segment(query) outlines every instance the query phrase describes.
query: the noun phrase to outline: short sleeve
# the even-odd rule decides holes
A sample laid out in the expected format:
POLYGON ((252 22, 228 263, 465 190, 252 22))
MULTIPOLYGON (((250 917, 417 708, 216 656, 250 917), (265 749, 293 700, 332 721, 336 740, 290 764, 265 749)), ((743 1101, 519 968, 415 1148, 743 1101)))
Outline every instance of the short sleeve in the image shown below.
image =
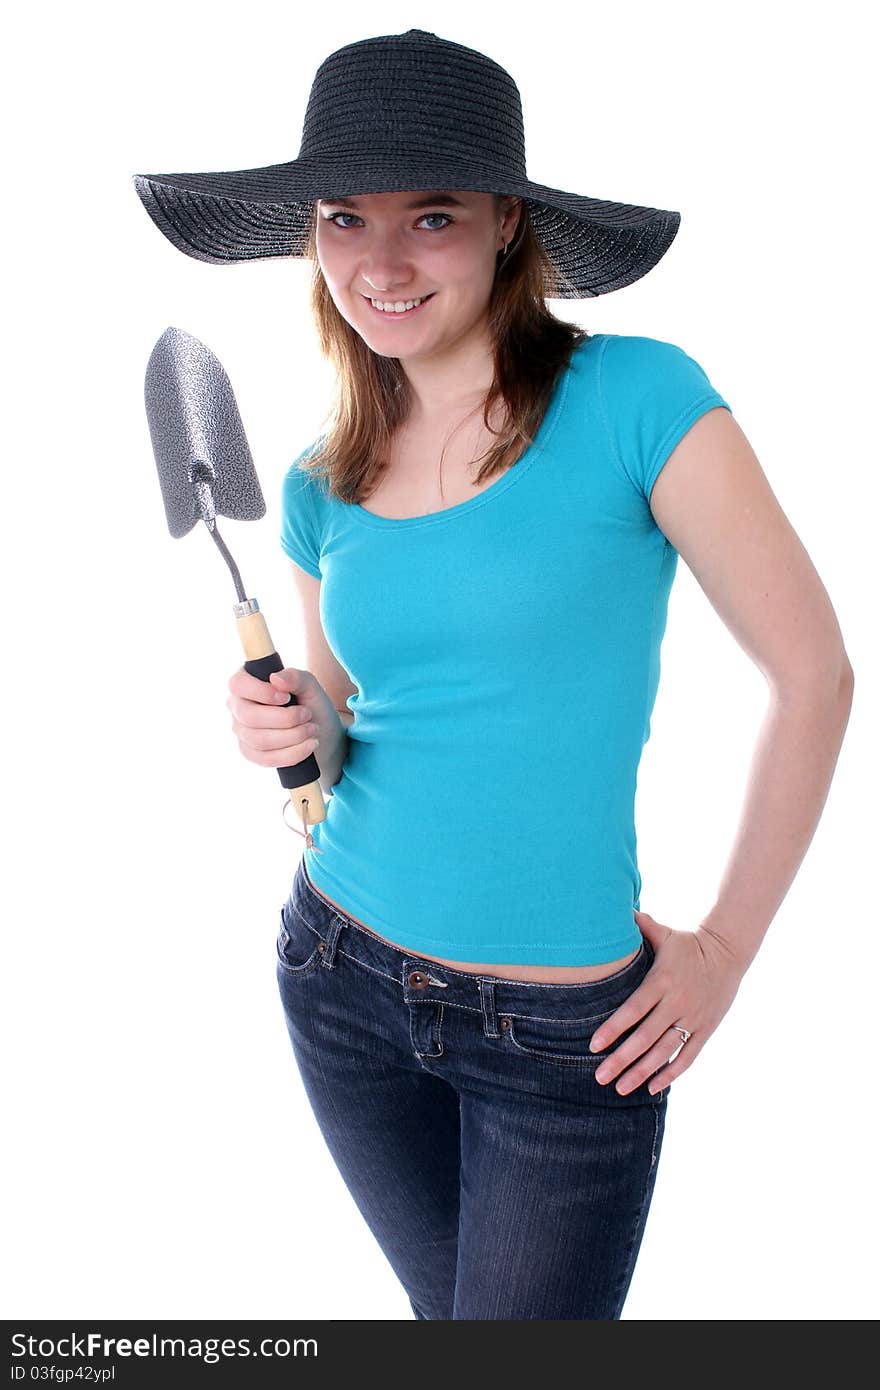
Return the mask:
POLYGON ((321 578, 320 562, 321 536, 316 504, 316 480, 310 473, 300 467, 300 461, 311 451, 305 450, 288 469, 282 484, 281 513, 281 546, 289 558, 314 577, 321 578))
POLYGON ((718 406, 732 409, 714 388, 703 368, 677 345, 657 339, 631 335, 608 335, 600 367, 600 394, 611 443, 619 463, 634 487, 649 501, 655 481, 674 448, 694 422, 707 411, 718 406))

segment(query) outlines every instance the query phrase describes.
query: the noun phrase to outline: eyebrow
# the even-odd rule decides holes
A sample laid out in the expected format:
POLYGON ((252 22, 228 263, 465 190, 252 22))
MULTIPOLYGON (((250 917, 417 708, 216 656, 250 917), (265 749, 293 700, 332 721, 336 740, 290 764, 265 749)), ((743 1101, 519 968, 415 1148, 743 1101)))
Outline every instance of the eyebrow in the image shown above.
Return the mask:
MULTIPOLYGON (((405 205, 407 210, 413 210, 429 206, 438 206, 436 205, 463 207, 468 206, 463 201, 446 192, 438 192, 411 201, 405 205)), ((357 206, 357 200, 345 197, 319 199, 322 204, 330 204, 353 208, 357 206)))

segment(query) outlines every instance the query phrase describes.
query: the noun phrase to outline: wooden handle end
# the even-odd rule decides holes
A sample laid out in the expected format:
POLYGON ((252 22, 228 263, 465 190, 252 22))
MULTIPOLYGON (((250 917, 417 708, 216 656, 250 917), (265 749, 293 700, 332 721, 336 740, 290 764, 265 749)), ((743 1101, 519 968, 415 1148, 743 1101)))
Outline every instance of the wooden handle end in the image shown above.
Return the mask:
POLYGON ((319 780, 296 788, 291 788, 289 794, 295 810, 304 826, 317 824, 323 822, 326 817, 326 809, 319 780), (303 802, 307 803, 304 807, 303 802))

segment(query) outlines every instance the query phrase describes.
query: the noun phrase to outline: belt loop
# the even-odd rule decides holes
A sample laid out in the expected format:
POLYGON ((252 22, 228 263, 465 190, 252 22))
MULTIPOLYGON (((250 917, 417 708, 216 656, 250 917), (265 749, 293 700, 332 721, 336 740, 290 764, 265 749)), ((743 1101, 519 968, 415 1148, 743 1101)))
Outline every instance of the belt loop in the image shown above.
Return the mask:
POLYGON ((480 993, 485 1034, 489 1037, 499 1037, 498 1021, 495 1003, 495 980, 478 977, 477 983, 480 993))
POLYGON ((333 968, 335 961, 336 945, 342 929, 346 924, 345 920, 334 913, 329 923, 322 956, 321 964, 328 968, 333 968))

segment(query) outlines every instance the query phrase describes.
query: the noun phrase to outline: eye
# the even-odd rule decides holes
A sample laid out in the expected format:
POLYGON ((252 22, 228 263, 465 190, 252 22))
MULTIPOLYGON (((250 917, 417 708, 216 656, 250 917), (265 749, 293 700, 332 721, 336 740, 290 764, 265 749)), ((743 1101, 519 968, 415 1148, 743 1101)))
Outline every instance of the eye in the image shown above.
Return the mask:
MULTIPOLYGON (((448 215, 437 212, 423 214, 419 221, 423 221, 429 218, 438 218, 443 219, 444 226, 434 227, 427 229, 432 232, 445 230, 445 226, 452 223, 454 219, 448 215)), ((356 221, 360 221, 357 215, 342 211, 324 217, 323 220, 334 224, 342 229, 348 229, 348 226, 342 224, 337 221, 338 218, 352 218, 356 221)))
POLYGON ((340 217, 357 217, 353 214, 344 212, 338 212, 322 219, 332 223, 338 226, 341 225, 335 221, 340 217))

